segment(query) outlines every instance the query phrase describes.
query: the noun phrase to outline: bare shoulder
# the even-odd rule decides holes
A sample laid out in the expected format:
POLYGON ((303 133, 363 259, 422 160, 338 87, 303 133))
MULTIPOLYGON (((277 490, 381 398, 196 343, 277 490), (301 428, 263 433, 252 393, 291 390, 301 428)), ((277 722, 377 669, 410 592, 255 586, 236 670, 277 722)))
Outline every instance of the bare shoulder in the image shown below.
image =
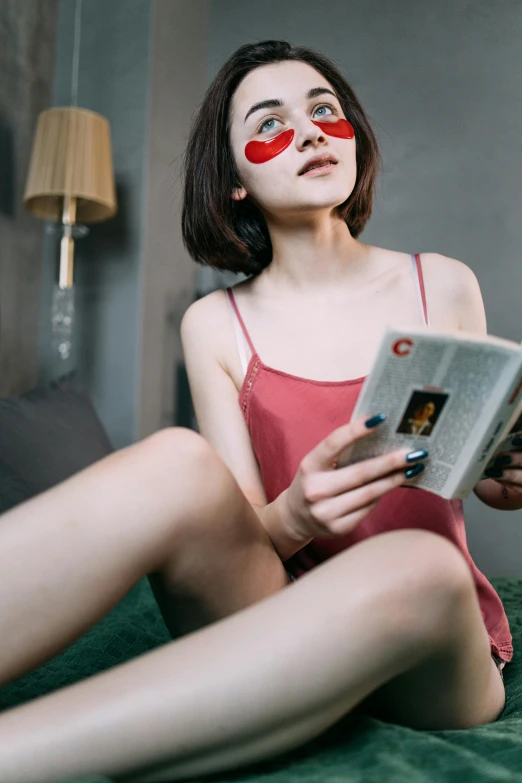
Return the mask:
POLYGON ((180 329, 183 343, 192 347, 201 348, 212 355, 226 371, 226 349, 229 337, 230 321, 225 291, 220 289, 212 292, 195 301, 188 307, 183 316, 180 329))
POLYGON ((196 323, 204 322, 209 318, 213 317, 221 312, 221 301, 226 295, 224 291, 220 290, 216 290, 194 301, 186 310, 182 320, 185 330, 187 327, 187 323, 189 328, 193 328, 196 323))
POLYGON ((422 266, 424 274, 430 278, 431 282, 441 287, 449 288, 470 285, 474 278, 476 281, 476 276, 469 266, 460 260, 437 253, 429 252, 421 253, 422 266))
MULTIPOLYGON (((196 353, 206 356, 208 362, 215 364, 231 378, 238 394, 242 386, 244 374, 238 352, 231 311, 225 290, 218 289, 192 303, 186 311, 181 322, 181 339, 185 356, 196 353)), ((244 281, 233 286, 234 293, 240 290, 243 296, 248 296, 248 281, 244 281)))
POLYGON ((456 328, 473 332, 486 333, 486 325, 483 300, 478 281, 476 275, 470 267, 460 260, 436 253, 427 252, 421 254, 421 259, 427 294, 427 298, 431 298, 431 306, 441 313, 445 313, 445 321, 454 320, 456 328))

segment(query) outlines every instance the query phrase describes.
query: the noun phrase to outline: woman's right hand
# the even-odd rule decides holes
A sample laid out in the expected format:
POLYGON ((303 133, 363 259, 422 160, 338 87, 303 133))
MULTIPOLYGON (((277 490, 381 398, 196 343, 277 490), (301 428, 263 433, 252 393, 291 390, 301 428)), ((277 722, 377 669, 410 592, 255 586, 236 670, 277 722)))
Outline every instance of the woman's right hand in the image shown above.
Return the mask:
POLYGON ((307 541, 315 537, 333 537, 349 533, 375 508, 386 493, 408 482, 422 471, 425 466, 418 461, 428 457, 428 451, 403 449, 336 469, 336 461, 339 455, 346 447, 371 434, 385 417, 375 423, 376 416, 372 420, 359 419, 342 426, 333 431, 303 458, 292 483, 286 491, 285 525, 287 532, 294 540, 307 541), (407 476, 406 472, 416 466, 414 473, 407 476))

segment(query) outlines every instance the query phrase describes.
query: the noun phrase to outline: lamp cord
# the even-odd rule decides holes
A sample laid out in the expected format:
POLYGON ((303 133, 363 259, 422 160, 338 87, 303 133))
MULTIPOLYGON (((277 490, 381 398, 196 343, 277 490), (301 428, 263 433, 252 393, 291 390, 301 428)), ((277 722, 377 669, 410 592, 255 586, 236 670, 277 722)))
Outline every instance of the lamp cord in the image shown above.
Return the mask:
POLYGON ((71 87, 71 105, 77 107, 78 105, 78 87, 79 65, 80 38, 81 36, 81 22, 82 0, 77 0, 75 10, 75 28, 74 35, 73 58, 72 80, 71 87))

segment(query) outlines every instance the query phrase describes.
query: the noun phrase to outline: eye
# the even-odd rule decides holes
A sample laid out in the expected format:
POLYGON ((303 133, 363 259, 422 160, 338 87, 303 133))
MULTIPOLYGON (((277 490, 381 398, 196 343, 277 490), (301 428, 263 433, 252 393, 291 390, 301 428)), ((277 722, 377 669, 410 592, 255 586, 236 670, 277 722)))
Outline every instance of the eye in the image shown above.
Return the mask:
POLYGON ((259 127, 258 131, 262 133, 265 132, 273 130, 276 126, 275 127, 275 123, 280 122, 279 120, 273 117, 265 120, 259 127))
POLYGON ((319 117, 323 117, 328 116, 331 114, 335 115, 337 113, 335 109, 331 105, 327 104, 322 105, 317 107, 314 112, 314 116, 318 114, 319 117))

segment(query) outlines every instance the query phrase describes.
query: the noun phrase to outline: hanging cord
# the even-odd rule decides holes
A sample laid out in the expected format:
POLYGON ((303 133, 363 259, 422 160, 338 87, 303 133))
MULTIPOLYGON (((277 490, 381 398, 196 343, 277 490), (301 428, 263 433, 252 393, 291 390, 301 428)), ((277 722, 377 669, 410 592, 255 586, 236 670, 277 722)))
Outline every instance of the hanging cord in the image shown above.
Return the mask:
POLYGON ((78 89, 79 67, 79 54, 80 48, 81 24, 82 0, 77 0, 75 10, 75 27, 74 34, 73 57, 72 71, 71 92, 71 105, 77 107, 78 105, 78 89))

